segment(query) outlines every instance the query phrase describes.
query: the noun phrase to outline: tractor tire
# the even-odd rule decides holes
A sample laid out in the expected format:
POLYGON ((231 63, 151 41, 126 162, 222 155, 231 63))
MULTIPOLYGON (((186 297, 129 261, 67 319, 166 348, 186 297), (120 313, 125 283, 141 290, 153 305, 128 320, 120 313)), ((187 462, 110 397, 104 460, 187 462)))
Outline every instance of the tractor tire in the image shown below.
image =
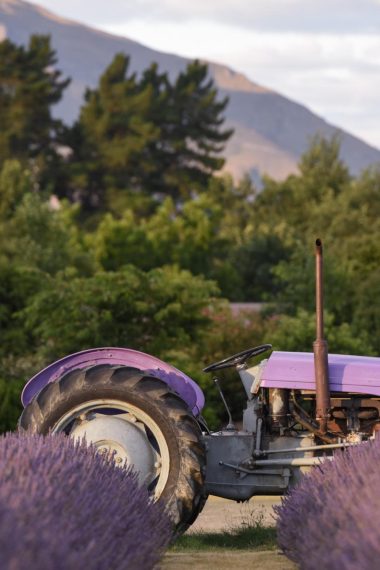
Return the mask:
MULTIPOLYGON (((63 432, 74 437, 83 418, 87 433, 98 433, 89 440, 96 446, 100 446, 104 434, 100 433, 105 425, 108 438, 111 427, 111 444, 106 448, 116 456, 115 448, 120 449, 119 441, 127 441, 126 437, 131 431, 136 458, 136 442, 142 441, 140 455, 145 456, 153 455, 160 460, 154 463, 154 467, 161 470, 157 478, 157 489, 161 484, 161 489, 155 499, 164 505, 174 525, 175 535, 184 532, 194 521, 204 505, 205 450, 202 443, 200 427, 185 402, 162 381, 137 369, 123 366, 97 365, 83 369, 76 369, 65 374, 58 380, 45 386, 24 410, 19 421, 21 429, 43 434, 63 432), (104 414, 104 408, 112 408, 111 412, 104 414), (112 432, 114 424, 118 430, 112 432), (97 424, 92 423, 95 417, 97 424)), ((127 442, 124 460, 130 464, 127 442)), ((152 476, 148 470, 148 475, 154 478, 156 471, 152 476)))

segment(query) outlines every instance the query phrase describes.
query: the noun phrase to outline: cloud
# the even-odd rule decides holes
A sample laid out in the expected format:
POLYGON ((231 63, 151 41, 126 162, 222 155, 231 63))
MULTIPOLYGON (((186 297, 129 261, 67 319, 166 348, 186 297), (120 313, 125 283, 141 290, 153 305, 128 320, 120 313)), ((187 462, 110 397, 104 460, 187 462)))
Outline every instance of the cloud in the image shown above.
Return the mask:
POLYGON ((215 23, 235 25, 244 28, 261 31, 272 31, 305 32, 370 33, 377 34, 380 30, 380 0, 205 0, 194 0, 190 3, 182 2, 178 0, 119 0, 91 0, 91 10, 88 9, 88 3, 75 0, 41 0, 42 5, 67 16, 75 13, 76 18, 102 27, 119 23, 126 23, 136 19, 144 19, 144 21, 171 22, 184 22, 194 20, 203 20, 215 23))
POLYGON ((380 0, 194 0, 190 3, 173 0, 91 0, 91 11, 87 3, 74 0, 40 0, 45 6, 56 12, 134 39, 152 48, 194 58, 204 58, 226 64, 238 71, 242 71, 252 80, 303 103, 330 121, 345 128, 380 147, 380 121, 378 104, 380 69, 380 0))
MULTIPOLYGON (((380 147, 379 111, 378 102, 380 78, 380 37, 354 34, 341 37, 331 34, 312 35, 308 34, 264 33, 252 37, 251 41, 234 52, 229 62, 232 67, 243 68, 248 76, 260 83, 276 90, 294 100, 301 101, 313 110, 328 120, 356 134, 376 146, 380 147)), ((225 51, 220 57, 228 57, 225 51)))
POLYGON ((251 80, 277 91, 293 100, 302 102, 329 121, 349 130, 375 145, 380 146, 379 112, 378 107, 380 68, 380 36, 361 34, 345 34, 340 36, 332 33, 256 32, 230 25, 212 24, 203 21, 193 22, 180 22, 175 26, 171 23, 157 23, 135 20, 126 25, 112 26, 111 31, 129 36, 162 51, 179 53, 190 58, 204 58, 226 64, 238 71, 243 71, 251 80))

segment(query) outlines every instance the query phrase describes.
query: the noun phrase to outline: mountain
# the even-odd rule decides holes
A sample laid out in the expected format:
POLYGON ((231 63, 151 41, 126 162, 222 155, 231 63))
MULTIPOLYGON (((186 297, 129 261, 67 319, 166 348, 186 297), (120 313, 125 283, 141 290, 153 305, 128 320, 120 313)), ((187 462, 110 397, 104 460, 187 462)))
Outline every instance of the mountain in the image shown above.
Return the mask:
MULTIPOLYGON (((208 62, 210 71, 221 94, 228 95, 230 100, 226 113, 227 124, 236 130, 226 149, 227 162, 226 169, 238 178, 247 172, 254 177, 266 173, 278 180, 297 170, 298 159, 307 147, 311 137, 317 133, 330 136, 338 131, 341 138, 342 155, 354 175, 372 163, 380 163, 380 151, 346 132, 331 125, 302 105, 290 100, 276 92, 252 82, 248 78, 224 65, 208 62)), ((20 0, 0 0, 0 40, 7 37, 17 43, 25 44, 32 33, 50 34, 59 58, 59 68, 72 79, 63 101, 56 107, 56 114, 69 123, 77 116, 85 87, 95 87, 99 76, 117 52, 127 53, 131 58, 131 68, 138 73, 155 61, 173 77, 190 61, 180 56, 156 51, 130 39, 109 34, 57 16, 36 5, 20 0)))

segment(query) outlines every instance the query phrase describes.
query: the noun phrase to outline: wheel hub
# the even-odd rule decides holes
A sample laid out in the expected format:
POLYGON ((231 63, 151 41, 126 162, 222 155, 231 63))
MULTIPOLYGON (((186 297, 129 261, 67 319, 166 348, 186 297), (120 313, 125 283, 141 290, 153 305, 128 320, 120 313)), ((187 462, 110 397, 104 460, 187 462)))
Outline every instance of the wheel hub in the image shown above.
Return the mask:
POLYGON ((163 432, 153 418, 142 409, 130 403, 114 399, 103 399, 89 400, 67 411, 52 428, 53 433, 63 432, 76 440, 85 438, 86 443, 94 445, 102 453, 111 453, 117 466, 130 465, 137 473, 140 484, 147 487, 156 501, 160 497, 168 480, 170 468, 170 458, 168 446, 163 432))
POLYGON ((80 419, 69 434, 76 440, 85 439, 87 444, 91 443, 96 447, 99 453, 111 455, 116 465, 121 466, 132 466, 138 474, 139 484, 149 485, 158 475, 160 463, 156 452, 149 441, 143 424, 139 424, 134 417, 131 421, 125 417, 130 414, 124 414, 116 416, 97 414, 92 414, 89 419, 80 419))

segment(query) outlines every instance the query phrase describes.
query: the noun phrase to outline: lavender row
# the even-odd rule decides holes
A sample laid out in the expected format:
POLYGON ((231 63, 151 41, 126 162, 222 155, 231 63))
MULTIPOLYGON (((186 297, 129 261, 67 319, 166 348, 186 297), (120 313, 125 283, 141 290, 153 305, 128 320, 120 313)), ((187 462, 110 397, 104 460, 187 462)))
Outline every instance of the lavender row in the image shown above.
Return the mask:
POLYGON ((358 446, 336 454, 334 461, 325 461, 302 479, 299 485, 288 494, 277 509, 278 518, 277 529, 279 545, 288 557, 298 563, 303 570, 319 570, 324 567, 333 570, 374 570, 379 568, 380 554, 380 497, 378 490, 380 479, 380 437, 372 442, 364 443, 358 446))
POLYGON ((146 490, 139 488, 135 473, 114 466, 111 461, 96 454, 95 450, 75 443, 67 437, 8 434, 0 438, 0 567, 4 570, 66 570, 82 568, 89 570, 103 570, 111 568, 149 570, 157 564, 171 537, 170 524, 161 506, 152 502, 146 490))

